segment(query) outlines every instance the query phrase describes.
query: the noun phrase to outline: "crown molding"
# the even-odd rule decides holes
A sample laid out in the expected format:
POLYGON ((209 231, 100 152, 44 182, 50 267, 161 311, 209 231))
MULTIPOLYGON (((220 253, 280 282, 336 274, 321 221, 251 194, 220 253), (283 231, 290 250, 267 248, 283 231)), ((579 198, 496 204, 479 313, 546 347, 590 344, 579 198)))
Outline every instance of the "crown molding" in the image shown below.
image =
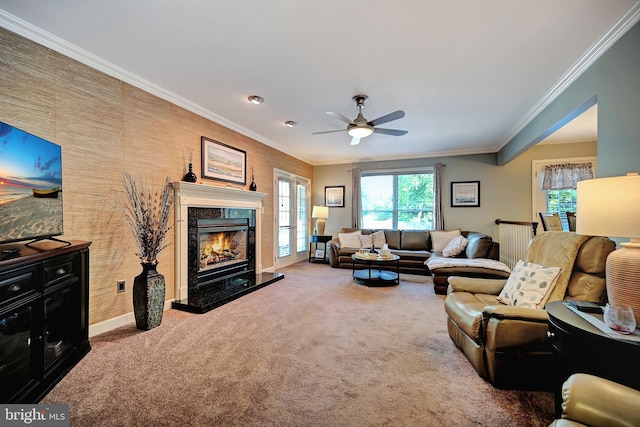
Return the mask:
MULTIPOLYGON (((0 9, 0 26, 19 35, 117 79, 147 92, 234 131, 314 166, 343 163, 339 160, 332 163, 312 160, 263 136, 249 130, 205 108, 107 61, 29 23, 0 9)), ((487 148, 475 150, 447 151, 423 154, 425 158, 447 156, 491 153, 499 151, 555 99, 624 34, 640 20, 640 0, 639 0, 620 18, 604 36, 593 44, 588 50, 532 108, 516 125, 495 148, 487 148)), ((376 161, 387 160, 403 160, 403 158, 391 157, 387 159, 376 159, 376 161)), ((353 160, 344 160, 344 163, 353 163, 353 160)))
POLYGON ((497 154, 498 147, 482 147, 475 149, 451 150, 445 151, 429 152, 414 154, 403 156, 386 156, 373 158, 343 159, 333 159, 313 162, 311 166, 326 166, 346 164, 357 164, 373 162, 409 160, 434 158, 451 157, 469 155, 497 154))
POLYGON ((291 150, 278 144, 263 136, 253 132, 205 108, 182 97, 107 61, 56 36, 34 25, 0 9, 0 26, 21 36, 90 67, 160 98, 250 138, 310 164, 309 160, 297 153, 292 153, 291 150))
POLYGON ((559 80, 527 113, 505 137, 500 143, 498 149, 501 149, 519 133, 528 124, 550 104, 568 87, 581 75, 605 52, 631 28, 640 20, 640 1, 636 1, 618 21, 598 40, 587 50, 559 80))

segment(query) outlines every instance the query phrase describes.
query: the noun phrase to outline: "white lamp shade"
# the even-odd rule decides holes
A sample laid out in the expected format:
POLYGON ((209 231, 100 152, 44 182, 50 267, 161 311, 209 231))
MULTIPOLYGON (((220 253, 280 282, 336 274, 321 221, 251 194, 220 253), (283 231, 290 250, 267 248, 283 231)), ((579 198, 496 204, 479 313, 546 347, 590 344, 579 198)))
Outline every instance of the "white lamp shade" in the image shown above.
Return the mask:
POLYGON ((640 238, 640 175, 627 175, 614 177, 584 180, 577 183, 576 233, 586 235, 618 237, 640 238))
POLYGON ((610 253, 606 261, 606 286, 608 302, 613 307, 628 306, 632 308, 636 323, 640 324, 640 175, 631 175, 579 181, 577 187, 576 234, 612 237, 630 237, 632 242, 621 242, 621 248, 610 253))
POLYGON ((329 210, 327 206, 313 206, 312 213, 312 218, 328 218, 329 216, 329 210))

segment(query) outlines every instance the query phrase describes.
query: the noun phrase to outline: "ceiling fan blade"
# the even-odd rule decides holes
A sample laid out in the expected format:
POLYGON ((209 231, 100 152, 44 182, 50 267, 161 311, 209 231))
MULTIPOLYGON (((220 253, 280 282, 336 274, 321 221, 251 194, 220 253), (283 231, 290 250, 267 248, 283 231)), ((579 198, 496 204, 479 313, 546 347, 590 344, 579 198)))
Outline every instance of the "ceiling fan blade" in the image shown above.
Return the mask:
POLYGON ((360 139, 362 138, 354 137, 353 137, 350 143, 350 145, 357 145, 360 143, 360 139))
POLYGON ((404 111, 400 110, 398 110, 368 122, 369 125, 374 126, 398 119, 403 118, 405 115, 404 111))
POLYGON ((354 124, 354 122, 343 115, 339 113, 335 112, 326 112, 327 114, 344 122, 348 124, 354 124))
POLYGON ((342 130, 333 130, 327 131, 313 132, 310 134, 314 135, 321 134, 334 133, 339 132, 343 132, 347 131, 344 129, 340 129, 342 130))
POLYGON ((389 129, 381 128, 374 128, 374 133, 384 134, 387 135, 400 136, 404 135, 408 133, 408 131, 402 130, 389 129))

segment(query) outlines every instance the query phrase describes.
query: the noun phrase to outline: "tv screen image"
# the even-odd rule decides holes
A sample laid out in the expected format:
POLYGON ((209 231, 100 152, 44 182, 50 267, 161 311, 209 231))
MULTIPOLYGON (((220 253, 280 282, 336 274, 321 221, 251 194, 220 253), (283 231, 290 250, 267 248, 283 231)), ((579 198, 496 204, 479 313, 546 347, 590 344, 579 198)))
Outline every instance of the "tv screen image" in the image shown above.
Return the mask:
POLYGON ((62 235, 63 231, 63 202, 61 150, 60 146, 0 121, 0 243, 28 240, 37 240, 62 235))

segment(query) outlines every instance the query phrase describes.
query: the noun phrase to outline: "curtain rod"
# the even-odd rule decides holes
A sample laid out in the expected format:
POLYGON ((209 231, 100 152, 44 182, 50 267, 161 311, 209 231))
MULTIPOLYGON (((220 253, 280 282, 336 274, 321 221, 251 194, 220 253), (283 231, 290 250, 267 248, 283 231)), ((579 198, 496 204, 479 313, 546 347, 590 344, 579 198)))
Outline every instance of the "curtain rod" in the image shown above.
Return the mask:
MULTIPOLYGON (((361 171, 374 171, 378 172, 393 171, 410 170, 414 170, 422 168, 431 168, 435 167, 435 162, 434 164, 428 165, 416 166, 412 167, 396 168, 373 169, 361 169, 361 171)), ((347 169, 347 172, 351 173, 353 169, 347 169)), ((446 164, 442 164, 443 167, 446 167, 446 164)))

